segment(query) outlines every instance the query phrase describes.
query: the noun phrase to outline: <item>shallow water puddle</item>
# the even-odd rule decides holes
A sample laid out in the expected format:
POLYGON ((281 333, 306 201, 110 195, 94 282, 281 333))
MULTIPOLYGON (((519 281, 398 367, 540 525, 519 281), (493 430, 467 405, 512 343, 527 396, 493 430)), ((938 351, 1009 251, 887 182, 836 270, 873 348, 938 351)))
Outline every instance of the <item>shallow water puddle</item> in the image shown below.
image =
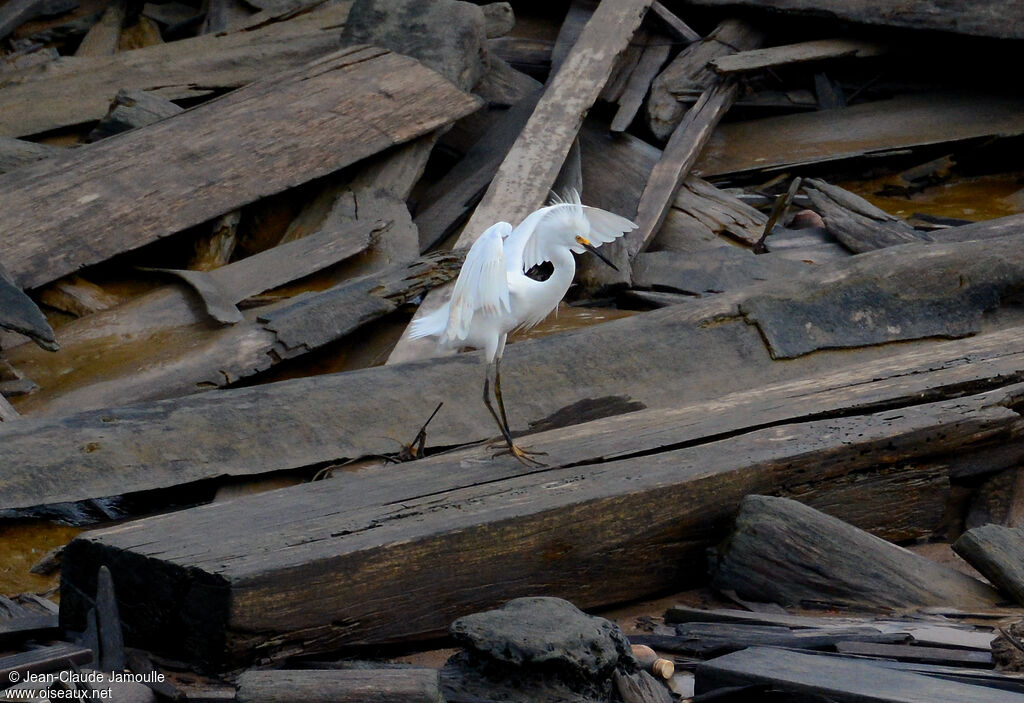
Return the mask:
POLYGON ((52 550, 66 544, 83 529, 40 521, 25 522, 13 522, 0 525, 0 593, 9 596, 24 592, 43 593, 55 588, 59 582, 59 569, 47 575, 31 574, 30 569, 52 550))

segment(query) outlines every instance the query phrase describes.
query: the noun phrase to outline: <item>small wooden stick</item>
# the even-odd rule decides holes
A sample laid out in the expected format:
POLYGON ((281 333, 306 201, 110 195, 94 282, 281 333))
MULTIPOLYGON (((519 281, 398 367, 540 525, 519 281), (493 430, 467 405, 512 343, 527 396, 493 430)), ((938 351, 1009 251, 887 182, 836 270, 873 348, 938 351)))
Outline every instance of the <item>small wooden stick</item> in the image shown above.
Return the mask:
POLYGON ((796 177, 791 183, 788 191, 777 199, 770 215, 767 221, 762 235, 753 248, 754 254, 762 254, 767 252, 765 241, 795 195, 800 186, 802 178, 796 177))

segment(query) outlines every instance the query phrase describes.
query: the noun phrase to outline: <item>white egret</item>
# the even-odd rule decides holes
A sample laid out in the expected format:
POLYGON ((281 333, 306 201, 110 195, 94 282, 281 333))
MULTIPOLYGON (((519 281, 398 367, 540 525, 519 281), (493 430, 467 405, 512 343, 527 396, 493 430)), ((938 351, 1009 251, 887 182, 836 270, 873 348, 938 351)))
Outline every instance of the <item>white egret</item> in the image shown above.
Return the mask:
POLYGON ((414 322, 409 335, 413 338, 436 336, 441 348, 473 347, 483 349, 486 363, 483 401, 497 424, 510 452, 522 462, 543 465, 513 442, 501 393, 500 364, 509 331, 535 326, 555 309, 573 281, 575 270, 574 252, 591 251, 611 267, 615 266, 595 248, 618 238, 637 227, 631 221, 610 212, 582 205, 576 191, 570 191, 566 197, 532 213, 514 228, 507 222, 496 223, 483 232, 467 253, 449 302, 414 322), (526 275, 529 268, 548 261, 554 269, 546 280, 537 280, 526 275), (494 371, 494 394, 500 414, 496 413, 490 401, 489 387, 491 367, 494 371))

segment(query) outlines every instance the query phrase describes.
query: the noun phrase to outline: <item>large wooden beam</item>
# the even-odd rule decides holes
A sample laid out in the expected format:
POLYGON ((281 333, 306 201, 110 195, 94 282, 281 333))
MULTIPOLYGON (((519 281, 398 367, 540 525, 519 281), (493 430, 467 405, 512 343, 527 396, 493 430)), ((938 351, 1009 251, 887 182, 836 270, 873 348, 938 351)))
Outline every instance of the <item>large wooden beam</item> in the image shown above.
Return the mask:
MULTIPOLYGON (((719 537, 745 494, 800 488, 806 503, 833 502, 839 518, 851 519, 851 500, 833 500, 852 481, 860 484, 859 501, 891 519, 915 510, 916 483, 925 467, 947 454, 969 452, 1001 440, 1020 425, 1020 415, 1001 404, 1015 402, 1024 388, 1015 386, 976 396, 848 417, 780 425, 682 448, 674 443, 655 453, 634 450, 619 460, 586 460, 588 425, 536 434, 528 444, 547 453, 552 468, 528 469, 511 457, 490 460, 492 450, 483 446, 362 475, 358 474, 133 522, 81 535, 67 547, 62 566, 62 625, 76 628, 84 617, 98 564, 107 564, 115 576, 124 621, 139 644, 215 665, 355 643, 381 642, 436 634, 456 617, 522 595, 558 595, 586 608, 615 603, 696 580, 709 541, 719 537)), ((647 434, 650 412, 622 416, 614 438, 625 447, 647 434)), ((943 511, 931 508, 923 519, 937 528, 943 511)))
POLYGON ((34 287, 85 266, 200 223, 265 196, 327 174, 360 159, 433 130, 475 109, 479 103, 432 71, 403 56, 371 47, 350 47, 296 70, 254 83, 224 97, 115 139, 89 145, 19 169, 17 173, 0 176, 0 197, 4 202, 4 232, 0 241, 9 270, 21 286, 34 287), (41 197, 48 201, 49 216, 40 219, 37 210, 41 197))
MULTIPOLYGON (((781 320, 791 319, 785 308, 807 298, 839 304, 858 292, 884 283, 920 306, 932 295, 946 313, 956 313, 951 291, 965 302, 952 319, 962 334, 983 318, 975 303, 993 299, 978 293, 1014 290, 1024 265, 1016 255, 1021 239, 1010 238, 952 245, 905 245, 859 255, 839 274, 827 266, 787 282, 788 296, 779 296, 779 283, 770 283, 597 326, 581 333, 510 344, 503 363, 505 396, 513 429, 520 431, 558 411, 609 396, 655 408, 676 406, 681 397, 695 403, 774 384, 792 383, 794 389, 816 387, 838 367, 851 373, 837 378, 894 378, 921 394, 942 383, 925 373, 906 377, 907 367, 929 372, 934 363, 945 373, 964 373, 963 383, 985 384, 995 377, 1020 378, 1024 364, 1016 351, 1021 345, 1020 328, 993 331, 960 341, 935 341, 943 329, 932 314, 921 318, 932 327, 917 327, 924 340, 909 343, 879 315, 869 306, 823 315, 834 323, 847 319, 849 327, 831 330, 861 348, 831 349, 829 343, 817 352, 783 363, 774 362, 763 340, 777 337, 770 312, 782 309, 781 320), (741 310, 750 301, 758 303, 765 336, 741 310), (965 355, 973 362, 965 367, 942 368, 965 355), (937 271, 946 272, 945 284, 936 283, 937 271), (903 339, 899 347, 881 343, 903 339), (820 295, 827 281, 829 296, 820 295), (961 287, 958 268, 965 272, 961 287)), ((0 504, 12 509, 162 487, 222 475, 239 475, 303 467, 333 460, 394 451, 392 438, 411 438, 441 400, 446 404, 430 426, 429 443, 440 447, 492 437, 494 423, 478 408, 483 375, 477 354, 464 354, 410 366, 367 369, 356 373, 317 377, 56 418, 25 418, 0 431, 0 459, 8 468, 0 481, 0 504), (75 480, 69 480, 68 467, 75 467, 75 480)), ((822 342, 813 325, 804 337, 782 335, 785 349, 822 342)), ((1023 324, 1015 307, 1001 309, 995 327, 1023 324)), ((890 310, 900 310, 899 298, 889 298, 890 310)))

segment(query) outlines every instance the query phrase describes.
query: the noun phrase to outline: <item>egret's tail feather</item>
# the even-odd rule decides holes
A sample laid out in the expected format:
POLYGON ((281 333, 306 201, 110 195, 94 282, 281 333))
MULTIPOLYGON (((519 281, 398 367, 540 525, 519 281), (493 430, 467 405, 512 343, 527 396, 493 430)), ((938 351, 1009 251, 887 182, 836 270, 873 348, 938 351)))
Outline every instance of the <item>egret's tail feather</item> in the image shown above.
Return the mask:
POLYGON ((431 336, 438 336, 443 333, 447 325, 449 314, 448 305, 442 305, 440 308, 413 321, 410 327, 410 338, 414 339, 431 336))

